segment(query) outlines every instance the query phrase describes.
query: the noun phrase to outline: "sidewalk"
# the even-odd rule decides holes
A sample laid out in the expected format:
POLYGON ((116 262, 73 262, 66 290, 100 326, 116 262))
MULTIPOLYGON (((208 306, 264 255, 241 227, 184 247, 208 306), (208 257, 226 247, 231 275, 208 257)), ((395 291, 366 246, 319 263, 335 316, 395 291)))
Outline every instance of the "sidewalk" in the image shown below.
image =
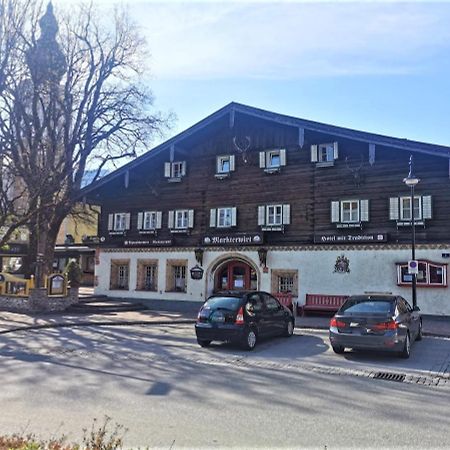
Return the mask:
MULTIPOLYGON (((163 301, 157 301, 141 302, 146 309, 135 310, 136 302, 129 301, 130 307, 128 311, 122 306, 127 303, 126 299, 119 299, 103 298, 97 301, 87 299, 80 304, 90 306, 67 312, 43 314, 24 314, 0 311, 0 334, 21 330, 45 328, 83 326, 149 324, 159 325, 166 324, 179 324, 194 323, 200 306, 199 302, 163 301), (114 312, 114 306, 119 307, 114 312), (93 305, 98 304, 98 309, 93 305)), ((450 337, 450 316, 433 316, 423 315, 423 335, 445 337, 450 337)), ((296 328, 319 329, 327 330, 331 316, 314 316, 296 317, 296 328)))

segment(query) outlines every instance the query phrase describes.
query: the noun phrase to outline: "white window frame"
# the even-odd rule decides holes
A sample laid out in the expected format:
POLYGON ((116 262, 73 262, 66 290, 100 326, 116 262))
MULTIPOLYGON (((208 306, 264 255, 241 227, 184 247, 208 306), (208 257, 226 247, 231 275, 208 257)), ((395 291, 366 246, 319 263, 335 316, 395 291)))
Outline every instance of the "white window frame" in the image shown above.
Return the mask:
POLYGON ((181 178, 183 175, 183 163, 182 161, 178 161, 176 162, 172 162, 171 165, 171 174, 172 178, 181 178))
POLYGON ((216 157, 216 174, 219 175, 225 175, 229 174, 233 171, 235 170, 235 159, 234 155, 221 155, 216 157), (228 164, 228 170, 224 170, 223 168, 223 164, 227 162, 228 164))
POLYGON ((276 205, 267 205, 266 208, 266 225, 269 226, 279 226, 283 225, 283 206, 282 204, 278 204, 276 205), (271 221, 270 219, 272 216, 273 220, 271 221))
POLYGON ((233 208, 229 207, 224 207, 226 208, 218 208, 217 211, 217 227, 220 228, 231 228, 233 223, 233 208))
POLYGON ((129 264, 119 264, 117 267, 117 288, 122 289, 128 289, 129 283, 129 264))
POLYGON ((155 264, 147 264, 149 265, 144 265, 144 289, 148 291, 157 291, 157 265, 155 264), (151 284, 151 288, 149 288, 148 280, 154 281, 151 284))
POLYGON ((127 213, 123 212, 119 212, 121 213, 114 213, 114 220, 113 231, 125 231, 127 228, 127 213))
POLYGON ((358 200, 342 200, 341 202, 340 200, 341 216, 341 223, 359 223, 360 221, 360 201, 358 200), (344 206, 346 205, 350 205, 350 217, 347 221, 344 217, 344 206), (352 218, 352 216, 355 211, 355 210, 352 205, 353 205, 356 204, 356 219, 352 218))
POLYGON ((279 168, 281 167, 281 156, 279 148, 278 150, 271 150, 266 152, 266 168, 270 169, 279 168), (271 159, 275 157, 279 158, 278 159, 278 163, 277 164, 273 164, 271 159))
POLYGON ((332 162, 335 160, 334 149, 335 148, 334 143, 328 143, 324 144, 318 144, 317 151, 317 156, 318 162, 332 162))
POLYGON ((173 290, 179 292, 186 292, 187 284, 187 279, 186 277, 187 269, 185 265, 174 265, 172 266, 173 274, 173 290))
MULTIPOLYGON (((411 197, 405 196, 403 196, 399 198, 400 206, 400 220, 405 221, 412 221, 411 204, 411 197), (406 217, 405 214, 404 201, 407 201, 409 204, 409 213, 410 211, 409 217, 406 217)), ((418 221, 422 220, 422 196, 414 196, 414 204, 417 199, 418 201, 418 213, 417 218, 415 212, 416 212, 416 208, 414 206, 414 221, 418 221)))
POLYGON ((189 227, 189 210, 185 209, 187 210, 175 210, 174 224, 174 228, 177 229, 188 229, 189 227))
POLYGON ((142 230, 153 230, 157 229, 157 211, 145 211, 143 215, 142 230))

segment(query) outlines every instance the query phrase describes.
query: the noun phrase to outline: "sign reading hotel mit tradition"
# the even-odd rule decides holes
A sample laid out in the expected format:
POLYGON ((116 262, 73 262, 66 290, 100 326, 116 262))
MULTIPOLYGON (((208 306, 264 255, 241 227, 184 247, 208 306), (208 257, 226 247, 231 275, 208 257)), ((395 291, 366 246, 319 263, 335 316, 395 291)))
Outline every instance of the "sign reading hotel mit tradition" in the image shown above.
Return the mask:
POLYGON ((387 242, 387 234, 383 233, 379 233, 375 234, 356 234, 322 235, 314 235, 314 243, 319 244, 345 244, 350 243, 354 244, 363 243, 363 244, 370 243, 382 243, 387 242))
POLYGON ((203 244, 206 245, 229 246, 260 245, 263 244, 263 239, 262 234, 258 233, 238 233, 234 234, 226 234, 214 235, 214 234, 203 236, 203 244))
POLYGON ((146 239, 128 240, 124 240, 123 245, 126 247, 157 247, 172 246, 174 240, 170 239, 158 239, 154 238, 156 239, 146 239))

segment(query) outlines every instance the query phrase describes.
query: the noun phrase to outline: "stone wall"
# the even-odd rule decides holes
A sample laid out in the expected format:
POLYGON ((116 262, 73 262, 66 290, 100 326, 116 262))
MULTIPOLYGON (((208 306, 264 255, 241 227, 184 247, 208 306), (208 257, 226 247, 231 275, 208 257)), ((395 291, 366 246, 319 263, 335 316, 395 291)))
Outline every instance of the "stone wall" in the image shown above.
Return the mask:
POLYGON ((0 295, 0 309, 15 312, 50 312, 63 311, 73 304, 78 303, 78 288, 68 288, 68 296, 47 296, 47 288, 37 288, 35 289, 30 289, 29 297, 20 297, 4 295, 0 295))

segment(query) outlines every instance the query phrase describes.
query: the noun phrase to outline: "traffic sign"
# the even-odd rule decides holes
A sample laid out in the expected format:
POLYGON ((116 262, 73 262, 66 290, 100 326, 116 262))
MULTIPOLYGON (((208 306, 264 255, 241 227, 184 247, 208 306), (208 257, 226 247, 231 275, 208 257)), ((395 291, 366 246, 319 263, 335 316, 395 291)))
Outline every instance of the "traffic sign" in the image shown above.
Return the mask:
POLYGON ((418 274, 418 261, 416 260, 411 260, 409 261, 408 262, 408 273, 411 274, 418 274))

